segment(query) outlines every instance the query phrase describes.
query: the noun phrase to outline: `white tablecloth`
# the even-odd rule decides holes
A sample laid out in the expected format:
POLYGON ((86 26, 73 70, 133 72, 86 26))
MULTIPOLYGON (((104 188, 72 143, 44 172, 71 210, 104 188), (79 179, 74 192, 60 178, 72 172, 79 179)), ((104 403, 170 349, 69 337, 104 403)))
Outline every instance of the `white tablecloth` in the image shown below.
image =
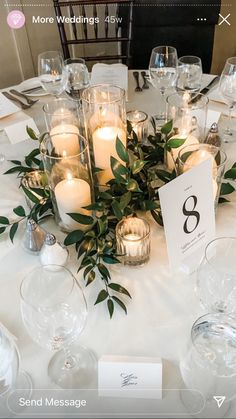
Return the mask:
MULTIPOLYGON (((152 226, 151 239, 151 260, 145 267, 134 269, 118 266, 112 267, 112 274, 114 281, 122 284, 131 292, 132 300, 127 299, 128 316, 120 308, 116 309, 113 320, 109 320, 106 304, 93 305, 99 289, 98 280, 84 290, 88 302, 89 310, 87 325, 79 340, 84 345, 92 349, 98 358, 104 354, 140 356, 158 356, 164 359, 164 373, 163 384, 164 390, 183 387, 178 369, 178 362, 180 354, 186 340, 190 335, 191 324, 203 313, 194 290, 194 277, 187 277, 179 275, 172 275, 169 270, 164 230, 152 221, 150 216, 152 226)), ((47 365, 52 354, 47 350, 36 345, 26 332, 20 315, 20 297, 19 290, 20 284, 26 273, 39 265, 39 259, 25 252, 21 246, 22 231, 17 236, 13 246, 6 234, 0 237, 0 320, 18 339, 18 344, 21 355, 22 367, 32 375, 35 389, 55 387, 50 382, 47 375, 47 365)), ((17 205, 25 203, 15 175, 2 176, 0 184, 0 215, 10 215, 10 210, 17 205)), ((151 87, 141 93, 134 93, 135 82, 130 72, 129 77, 129 89, 127 110, 137 109, 142 110, 153 116, 156 111, 156 91, 151 87)), ((218 207, 216 218, 217 236, 236 236, 236 193, 230 197, 232 202, 218 207)), ((26 152, 35 147, 35 143, 28 141, 11 146, 4 132, 0 132, 0 152, 5 154, 7 159, 22 159, 26 152)), ((28 115, 33 116, 40 130, 44 130, 42 105, 52 97, 44 96, 34 107, 27 111, 28 115)), ((228 168, 236 159, 236 144, 225 144, 224 148, 228 156, 228 168)), ((80 283, 84 286, 82 274, 77 275, 77 266, 72 251, 68 268, 80 279, 80 283)), ((63 234, 59 232, 52 221, 45 226, 57 234, 57 238, 63 240, 63 234)), ((6 160, 0 167, 1 174, 12 166, 6 160)), ((172 404, 172 394, 164 391, 168 406, 172 404)), ((214 103, 210 103, 210 109, 224 109, 221 105, 214 103)))

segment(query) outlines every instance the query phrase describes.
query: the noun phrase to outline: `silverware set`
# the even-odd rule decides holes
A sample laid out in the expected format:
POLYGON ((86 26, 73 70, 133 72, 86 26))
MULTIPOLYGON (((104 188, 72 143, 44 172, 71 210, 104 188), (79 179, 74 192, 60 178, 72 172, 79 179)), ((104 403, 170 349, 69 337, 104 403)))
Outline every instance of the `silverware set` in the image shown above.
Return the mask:
POLYGON ((28 109, 38 102, 38 100, 35 100, 31 99, 26 95, 21 92, 16 91, 18 90, 12 89, 9 92, 5 91, 2 92, 3 95, 10 100, 13 101, 19 105, 20 105, 21 109, 25 110, 28 109), (21 99, 21 98, 24 100, 23 102, 21 99))
POLYGON ((133 71, 133 75, 136 82, 136 85, 135 92, 141 92, 146 89, 149 89, 148 81, 149 77, 146 73, 145 71, 141 71, 141 75, 143 80, 143 84, 142 87, 140 86, 139 77, 140 74, 139 71, 133 71))

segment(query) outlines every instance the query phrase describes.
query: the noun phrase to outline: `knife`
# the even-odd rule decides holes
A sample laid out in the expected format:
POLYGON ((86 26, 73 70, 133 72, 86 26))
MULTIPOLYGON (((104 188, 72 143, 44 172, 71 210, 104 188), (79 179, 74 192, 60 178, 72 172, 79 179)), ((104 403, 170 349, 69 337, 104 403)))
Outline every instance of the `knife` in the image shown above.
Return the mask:
POLYGON ((215 76, 208 85, 201 90, 195 97, 188 102, 190 104, 197 102, 200 98, 201 96, 200 94, 206 95, 211 89, 214 86, 218 83, 220 77, 219 76, 215 76))
POLYGON ((35 92, 39 90, 40 92, 40 90, 44 91, 43 90, 42 86, 36 86, 38 87, 29 88, 31 89, 27 89, 20 91, 23 93, 27 93, 25 94, 30 93, 31 93, 35 92))

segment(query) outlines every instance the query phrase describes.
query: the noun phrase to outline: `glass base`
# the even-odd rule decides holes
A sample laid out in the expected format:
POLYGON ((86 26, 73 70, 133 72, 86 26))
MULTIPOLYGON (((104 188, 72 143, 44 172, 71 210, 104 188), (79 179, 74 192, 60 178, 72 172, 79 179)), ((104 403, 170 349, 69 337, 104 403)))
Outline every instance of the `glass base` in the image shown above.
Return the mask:
POLYGON ((22 370, 21 370, 18 375, 16 382, 15 387, 10 393, 8 396, 7 400, 7 404, 8 410, 9 410, 14 413, 19 414, 23 411, 24 411, 26 407, 20 406, 19 403, 19 399, 22 398, 29 400, 30 400, 32 395, 33 389, 33 383, 30 375, 26 372, 22 370))
POLYGON ((5 154, 4 156, 1 152, 0 155, 0 164, 4 163, 5 159, 5 154))
POLYGON ((153 116, 153 117, 155 125, 155 130, 156 132, 160 132, 160 131, 162 127, 166 122, 166 113, 161 113, 159 114, 153 116))
POLYGON ((232 402, 224 401, 220 408, 213 396, 211 400, 206 400, 203 406, 203 400, 199 393, 193 392, 189 390, 188 391, 184 390, 180 390, 180 399, 182 403, 185 407, 187 411, 191 414, 191 417, 202 419, 211 419, 224 418, 228 414, 229 414, 232 407, 232 402))
POLYGON ((69 349, 70 355, 66 360, 64 350, 61 350, 56 353, 51 360, 48 367, 48 374, 52 381, 60 387, 66 389, 82 389, 97 388, 97 360, 94 354, 90 351, 80 346, 73 344, 69 349))

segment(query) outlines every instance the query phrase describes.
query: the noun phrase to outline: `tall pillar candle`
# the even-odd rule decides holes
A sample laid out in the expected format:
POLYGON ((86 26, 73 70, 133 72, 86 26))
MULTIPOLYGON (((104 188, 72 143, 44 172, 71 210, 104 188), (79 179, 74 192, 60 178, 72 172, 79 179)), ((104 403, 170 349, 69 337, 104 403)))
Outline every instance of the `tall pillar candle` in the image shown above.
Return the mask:
POLYGON ((77 126, 72 124, 59 124, 52 128, 50 132, 50 136, 52 137, 52 142, 55 149, 55 153, 59 155, 64 156, 62 155, 74 156, 78 154, 80 149, 79 146, 78 138, 79 130, 77 126))

